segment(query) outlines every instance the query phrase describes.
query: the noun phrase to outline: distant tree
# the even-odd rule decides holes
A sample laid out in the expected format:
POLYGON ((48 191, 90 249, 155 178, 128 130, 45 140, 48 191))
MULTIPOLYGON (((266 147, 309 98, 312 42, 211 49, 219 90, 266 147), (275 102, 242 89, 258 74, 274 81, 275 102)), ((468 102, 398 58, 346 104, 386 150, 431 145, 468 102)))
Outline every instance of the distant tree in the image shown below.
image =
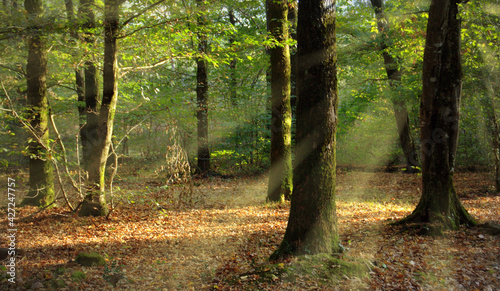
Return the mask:
MULTIPOLYGON (((370 0, 375 11, 378 29, 380 36, 380 49, 382 52, 387 76, 391 87, 394 88, 394 92, 396 93, 401 85, 402 72, 401 71, 398 59, 392 55, 388 50, 390 49, 389 28, 389 24, 388 19, 384 13, 383 6, 383 0, 370 0)), ((406 172, 410 173, 414 171, 414 167, 417 166, 417 154, 411 133, 409 116, 405 101, 401 99, 401 96, 394 96, 392 99, 394 113, 401 147, 405 156, 406 164, 406 172)))
POLYGON ((413 213, 398 223, 416 222, 436 224, 440 228, 457 229, 460 224, 475 225, 476 221, 471 217, 462 205, 456 193, 453 183, 453 177, 456 153, 458 141, 459 114, 462 80, 460 41, 461 37, 461 21, 458 16, 458 4, 462 1, 452 0, 432 0, 429 13, 423 68, 423 91, 420 114, 421 122, 422 157, 422 178, 423 186, 421 199, 413 213))
POLYGON ((26 69, 27 87, 28 115, 29 122, 33 134, 28 141, 29 157, 29 192, 22 202, 23 205, 47 206, 54 202, 55 197, 53 181, 53 176, 51 158, 48 151, 49 141, 49 129, 48 125, 49 117, 49 108, 47 96, 47 89, 46 80, 48 71, 47 66, 48 56, 46 42, 42 27, 43 23, 42 19, 44 10, 42 0, 25 0, 25 6, 29 25, 27 38, 28 56, 26 69))
POLYGON ((308 1, 299 1, 297 36, 298 46, 298 76, 297 129, 296 138, 297 142, 294 169, 293 190, 289 220, 283 240, 279 248, 272 254, 271 259, 275 259, 292 254, 321 253, 334 253, 340 251, 335 200, 336 152, 336 144, 335 140, 338 102, 337 89, 335 18, 335 1, 325 0, 310 0, 308 1))
POLYGON ((494 176, 495 184, 495 189, 500 193, 500 126, 498 122, 496 104, 495 99, 495 95, 493 87, 491 83, 494 83, 486 77, 485 84, 486 82, 487 94, 482 100, 485 112, 491 127, 492 141, 495 169, 495 178, 494 176))
POLYGON ((271 64, 271 165, 269 177, 267 200, 274 202, 283 202, 285 198, 290 196, 292 191, 292 167, 291 144, 291 129, 292 121, 290 100, 291 88, 291 75, 290 52, 288 43, 288 0, 268 0, 266 6, 269 31, 275 43, 269 48, 271 64))
POLYGON ((197 97, 197 122, 198 144, 198 171, 203 174, 206 174, 210 169, 210 155, 208 133, 208 87, 207 62, 204 58, 204 54, 206 54, 208 47, 207 37, 203 29, 206 21, 204 15, 205 11, 204 6, 204 0, 197 0, 198 13, 197 20, 199 28, 198 39, 198 51, 199 55, 196 60, 197 66, 197 83, 196 87, 197 97))
MULTIPOLYGON (((238 90, 237 89, 237 72, 236 74, 237 69, 236 66, 237 62, 236 58, 232 58, 229 63, 230 73, 229 87, 230 93, 230 100, 232 105, 235 106, 237 105, 238 90)), ((230 24, 234 27, 236 26, 237 20, 235 16, 234 11, 233 9, 229 9, 228 15, 230 24)), ((234 36, 232 36, 229 40, 230 45, 233 45, 235 41, 234 36)))

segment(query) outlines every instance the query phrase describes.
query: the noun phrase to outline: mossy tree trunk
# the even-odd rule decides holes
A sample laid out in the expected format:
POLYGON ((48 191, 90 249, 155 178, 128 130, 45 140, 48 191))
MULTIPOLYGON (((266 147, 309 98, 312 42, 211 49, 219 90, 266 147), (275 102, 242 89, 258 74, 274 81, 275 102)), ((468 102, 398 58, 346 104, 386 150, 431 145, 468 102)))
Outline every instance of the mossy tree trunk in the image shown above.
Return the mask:
POLYGON ((46 87, 47 67, 47 62, 48 58, 44 35, 40 26, 43 9, 42 0, 25 0, 25 8, 28 14, 28 22, 30 25, 27 41, 28 51, 28 57, 26 70, 27 84, 28 115, 29 123, 34 131, 33 133, 36 137, 31 136, 28 142, 29 154, 29 192, 22 202, 23 205, 47 206, 54 202, 55 197, 53 181, 53 176, 51 158, 48 152, 49 140, 49 130, 48 126, 49 110, 46 87))
POLYGON ((196 60, 197 66, 197 84, 196 88, 197 96, 197 136, 198 157, 197 166, 199 174, 206 174, 210 169, 210 155, 208 133, 208 86, 207 63, 203 55, 207 53, 208 43, 204 30, 205 22, 205 15, 204 17, 205 10, 203 0, 197 0, 197 5, 199 9, 197 19, 199 32, 198 33, 198 51, 200 55, 196 60))
POLYGON ((336 253, 340 251, 337 223, 335 196, 336 156, 335 152, 336 144, 335 140, 337 116, 337 93, 335 19, 335 1, 323 0, 312 0, 308 1, 299 1, 298 22, 298 84, 296 152, 294 163, 294 179, 290 215, 286 231, 282 243, 270 259, 276 259, 292 254, 336 253))
MULTIPOLYGON (((375 11, 377 21, 378 31, 381 36, 380 43, 380 47, 383 57, 387 76, 391 87, 396 95, 400 90, 402 73, 398 59, 391 55, 389 51, 390 47, 390 42, 388 34, 389 30, 389 22, 383 11, 383 0, 370 0, 375 11)), ((392 99, 394 114, 398 130, 398 133, 401 147, 405 156, 406 166, 406 171, 404 172, 410 173, 414 172, 414 167, 418 165, 418 157, 413 139, 411 134, 408 110, 407 111, 406 102, 399 96, 394 96, 392 99)))
MULTIPOLYGON (((296 104, 297 90, 296 80, 297 72, 297 47, 291 47, 290 50, 291 77, 290 79, 291 89, 291 93, 290 100, 292 111, 292 120, 295 118, 294 113, 295 115, 294 109, 296 104)), ((297 32, 298 4, 297 0, 293 0, 290 2, 289 0, 288 11, 288 22, 290 23, 289 28, 289 37, 294 40, 297 40, 297 32)), ((293 135, 293 127, 292 129, 292 137, 293 135)))
POLYGON ((290 54, 288 42, 288 0, 267 0, 267 10, 268 28, 276 44, 269 48, 271 64, 271 164, 268 187, 267 201, 274 202, 284 202, 285 198, 290 196, 292 191, 292 169, 291 142, 291 129, 292 121, 290 100, 291 88, 291 73, 290 54))
POLYGON ((420 111, 421 123, 422 155, 422 178, 423 186, 421 199, 413 213, 398 223, 414 222, 421 223, 430 223, 446 229, 455 229, 462 224, 472 225, 477 224, 460 203, 453 184, 453 176, 456 151, 458 142, 459 112, 462 78, 460 44, 460 20, 458 16, 458 0, 432 0, 429 13, 423 69, 423 92, 420 111))
POLYGON ((118 0, 105 0, 104 43, 103 87, 103 95, 100 109, 98 113, 98 124, 96 138, 92 141, 96 144, 92 149, 91 158, 88 165, 88 191, 80 211, 80 215, 91 215, 98 216, 107 214, 108 210, 105 199, 105 178, 106 162, 108 157, 113 131, 113 125, 118 94, 118 76, 117 53, 117 35, 119 28, 119 6, 121 2, 118 0))

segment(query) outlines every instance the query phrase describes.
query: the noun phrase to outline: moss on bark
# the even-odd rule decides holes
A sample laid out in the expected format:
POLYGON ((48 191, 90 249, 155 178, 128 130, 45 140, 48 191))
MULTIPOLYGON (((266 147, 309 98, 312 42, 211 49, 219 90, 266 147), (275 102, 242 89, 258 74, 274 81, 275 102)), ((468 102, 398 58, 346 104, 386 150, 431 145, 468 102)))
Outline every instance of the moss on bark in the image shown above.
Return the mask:
POLYGON ((49 110, 46 85, 47 69, 47 51, 45 43, 45 38, 42 32, 42 28, 36 25, 43 13, 42 0, 31 0, 25 2, 25 8, 29 15, 30 29, 31 32, 27 40, 28 52, 28 59, 26 68, 27 86, 28 112, 32 134, 28 143, 29 157, 29 184, 30 188, 28 193, 21 203, 23 205, 31 205, 45 207, 53 203, 55 196, 53 183, 52 162, 48 151, 49 143, 49 130, 48 126, 49 110))
POLYGON ((291 107, 290 103, 291 85, 290 81, 291 75, 290 53, 288 43, 288 1, 284 0, 279 1, 269 0, 267 3, 267 14, 269 30, 274 39, 279 43, 270 48, 271 72, 271 163, 269 178, 267 200, 269 202, 284 202, 285 198, 290 198, 293 187, 292 177, 293 173, 292 167, 291 144, 291 107))
POLYGON ((294 167, 293 188, 289 221, 282 243, 270 259, 276 259, 283 256, 302 254, 335 253, 342 251, 339 243, 335 199, 336 155, 336 143, 335 139, 338 101, 337 94, 335 21, 335 8, 331 1, 319 0, 299 2, 298 29, 298 88, 296 150, 294 167))

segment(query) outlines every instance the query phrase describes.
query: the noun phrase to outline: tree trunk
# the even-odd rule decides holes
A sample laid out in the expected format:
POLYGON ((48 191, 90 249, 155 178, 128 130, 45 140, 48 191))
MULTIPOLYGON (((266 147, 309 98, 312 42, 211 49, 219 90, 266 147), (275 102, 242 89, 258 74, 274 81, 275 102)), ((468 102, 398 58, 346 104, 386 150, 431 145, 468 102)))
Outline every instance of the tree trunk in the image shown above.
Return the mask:
MULTIPOLYGON (((394 92, 397 93, 401 84, 402 73, 399 67, 399 61, 388 52, 390 40, 388 35, 389 27, 388 20, 383 11, 383 0, 371 0, 371 2, 376 14, 378 30, 381 35, 381 39, 380 48, 382 52, 385 66, 390 85, 394 92)), ((400 99, 399 97, 393 97, 392 100, 394 113, 396 121, 400 143, 405 157, 407 173, 413 173, 416 166, 418 166, 418 157, 414 142, 411 133, 409 123, 409 117, 405 101, 400 99)))
POLYGON ((458 198, 453 185, 453 176, 455 161, 455 156, 458 142, 459 112, 462 79, 460 44, 460 21, 458 17, 458 5, 456 0, 432 0, 430 7, 423 67, 423 92, 420 111, 421 119, 422 161, 422 178, 423 186, 421 199, 413 213, 398 223, 414 222, 429 223, 443 229, 457 229, 460 224, 475 225, 475 221, 464 208, 458 198))
POLYGON ((123 139, 122 144, 122 155, 128 156, 129 154, 129 145, 128 143, 129 139, 128 135, 129 127, 129 118, 127 117, 125 117, 123 121, 123 129, 125 136, 123 139))
POLYGON ((94 141, 96 146, 92 150, 92 158, 88 166, 88 184, 89 188, 80 212, 81 215, 106 215, 108 211, 105 199, 105 172, 113 131, 113 125, 118 94, 118 80, 117 49, 117 34, 119 27, 119 0, 105 0, 104 43, 103 87, 103 95, 101 105, 98 116, 97 139, 94 141))
POLYGON ((49 132, 48 123, 49 109, 46 91, 47 61, 48 57, 44 37, 40 27, 36 25, 43 12, 42 0, 25 0, 25 6, 30 24, 30 33, 27 40, 28 52, 28 57, 26 70, 28 110, 30 125, 33 129, 36 137, 31 137, 28 143, 29 155, 29 192, 22 202, 23 205, 32 205, 44 207, 53 203, 55 198, 51 157, 48 152, 49 140, 49 132))
MULTIPOLYGON (((295 117, 294 109, 296 104, 297 90, 296 78, 297 76, 297 49, 293 47, 290 49, 290 53, 291 75, 290 79, 291 91, 290 101, 292 110, 292 121, 295 117)), ((292 0, 289 5, 288 16, 288 20, 290 24, 290 28, 289 37, 294 40, 297 40, 297 16, 298 10, 297 8, 298 4, 297 0, 292 0)))
POLYGON ((86 115, 85 112, 85 86, 84 71, 81 69, 77 68, 76 70, 75 68, 75 77, 77 96, 78 106, 77 104, 78 114, 79 123, 80 135, 80 139, 81 137, 81 130, 85 124, 86 115))
POLYGON ((312 0, 308 1, 299 1, 298 24, 298 92, 297 115, 297 142, 294 169, 294 181, 290 215, 284 238, 278 250, 270 258, 275 259, 292 254, 335 253, 340 251, 337 224, 335 197, 336 156, 335 152, 336 144, 335 140, 338 102, 337 93, 335 19, 335 1, 325 0, 312 0))
MULTIPOLYGON (((494 176, 496 192, 500 192, 500 127, 498 123, 497 112, 496 114, 495 93, 492 84, 494 81, 489 76, 485 76, 485 87, 487 94, 483 100, 483 106, 491 126, 491 130, 493 151, 495 168, 495 178, 494 176)), ((495 78, 495 74, 493 74, 493 78, 495 78)))
MULTIPOLYGON (((98 112, 99 88, 98 73, 96 66, 92 60, 87 60, 84 65, 84 94, 86 121, 84 125, 80 127, 80 135, 82 147, 82 161, 84 169, 88 174, 89 168, 89 161, 93 158, 92 155, 93 149, 99 144, 98 127, 98 112)), ((79 17, 83 23, 83 30, 91 30, 95 28, 95 15, 93 11, 94 0, 80 0, 79 17)), ((83 40, 87 45, 92 43, 94 38, 91 33, 84 33, 83 40)))
MULTIPOLYGON (((197 95, 197 113, 198 155, 198 172, 205 175, 210 169, 210 157, 208 133, 208 86, 207 67, 207 63, 203 56, 207 51, 207 47, 208 45, 206 36, 202 31, 198 33, 198 50, 200 55, 197 59, 197 85, 196 89, 197 95)), ((197 0, 198 9, 200 9, 198 17, 198 25, 201 30, 205 23, 205 18, 203 15, 204 10, 203 5, 203 0, 197 0)))
MULTIPOLYGON (((237 77, 236 66, 237 62, 236 58, 233 58, 230 62, 229 66, 230 70, 230 78, 229 82, 230 92, 230 101, 233 106, 233 107, 237 106, 237 98, 238 96, 237 91, 238 93, 237 86, 237 77)), ((234 12, 231 8, 229 11, 229 20, 232 26, 235 27, 236 23, 236 19, 234 15, 234 12)), ((231 46, 234 42, 234 38, 232 36, 229 41, 229 42, 231 46)))
MULTIPOLYGON (((77 96, 77 102, 78 115, 80 134, 82 129, 85 124, 85 106, 83 105, 85 101, 85 79, 83 70, 77 67, 75 70, 75 80, 77 96)), ((66 14, 67 14, 68 22, 70 26, 70 33, 74 39, 78 39, 79 37, 78 33, 76 29, 75 15, 73 1, 71 0, 65 0, 66 14)))
POLYGON ((289 47, 287 43, 288 39, 288 0, 268 0, 267 5, 267 15, 269 31, 277 43, 269 49, 271 62, 271 164, 268 187, 267 201, 276 202, 284 202, 286 196, 290 196, 292 191, 292 167, 291 144, 291 127, 292 121, 290 99, 291 89, 290 80, 291 68, 289 47))

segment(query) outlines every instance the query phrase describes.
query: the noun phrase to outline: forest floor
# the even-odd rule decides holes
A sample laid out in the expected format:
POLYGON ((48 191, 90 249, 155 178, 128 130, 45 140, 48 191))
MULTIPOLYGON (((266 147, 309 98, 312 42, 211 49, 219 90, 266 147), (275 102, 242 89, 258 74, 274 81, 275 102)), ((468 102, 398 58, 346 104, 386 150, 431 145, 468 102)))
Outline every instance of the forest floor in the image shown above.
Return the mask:
MULTIPOLYGON (((271 264, 267 259, 280 243, 286 227, 289 205, 265 204, 267 177, 248 177, 229 179, 211 178, 194 180, 186 185, 163 186, 161 178, 150 178, 139 175, 118 179, 115 184, 115 208, 109 218, 79 217, 61 206, 41 211, 34 207, 16 208, 16 246, 25 250, 25 255, 16 265, 16 284, 7 282, 6 270, 0 270, 0 290, 118 290, 122 289, 139 290, 425 290, 500 290, 500 237, 486 233, 482 228, 462 228, 439 237, 423 236, 388 224, 410 213, 418 201, 420 193, 420 176, 389 173, 342 172, 338 174, 337 198, 338 222, 341 242, 346 249, 345 256, 364 260, 371 269, 367 276, 345 275, 339 279, 326 276, 318 264, 310 264, 307 270, 293 271, 297 258, 271 264), (79 252, 94 252, 105 256, 108 265, 99 267, 85 267, 73 262, 79 252)), ((456 188, 466 209, 481 222, 500 220, 500 196, 495 195, 491 189, 491 177, 489 173, 457 173, 455 177, 456 188)), ((5 233, 7 228, 6 196, 0 198, 0 232, 5 233)), ((18 193, 28 184, 18 177, 18 193)), ((8 238, 3 235, 0 239, 0 247, 6 247, 8 238)), ((8 181, 4 173, 1 178, 8 181)))

